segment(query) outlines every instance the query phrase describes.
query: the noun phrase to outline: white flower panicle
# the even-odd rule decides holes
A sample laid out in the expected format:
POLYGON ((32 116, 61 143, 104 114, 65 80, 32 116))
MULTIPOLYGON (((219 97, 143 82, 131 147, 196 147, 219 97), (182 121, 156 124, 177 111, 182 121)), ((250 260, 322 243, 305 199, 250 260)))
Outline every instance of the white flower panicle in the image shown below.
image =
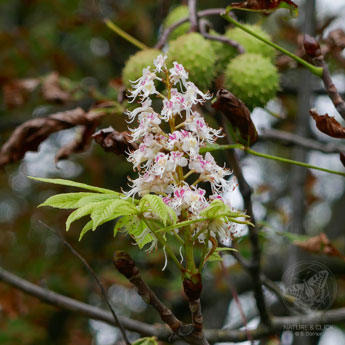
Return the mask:
MULTIPOLYGON (((229 170, 218 166, 212 155, 208 152, 204 156, 200 154, 200 149, 207 144, 212 144, 222 136, 221 130, 214 129, 208 126, 203 117, 193 108, 197 105, 201 105, 211 98, 211 94, 201 92, 192 82, 188 81, 188 73, 180 63, 174 62, 173 67, 168 70, 166 64, 166 56, 160 55, 155 60, 153 73, 149 67, 143 69, 143 76, 132 83, 132 89, 129 96, 131 102, 138 98, 141 105, 134 110, 125 112, 131 124, 137 118, 138 124, 137 128, 130 129, 133 141, 139 143, 139 148, 135 151, 128 153, 128 159, 139 173, 139 177, 130 181, 130 190, 126 193, 128 197, 143 196, 148 193, 153 193, 161 196, 166 205, 174 209, 177 217, 181 220, 198 218, 201 212, 210 205, 213 200, 219 199, 226 203, 222 196, 233 189, 236 182, 227 178, 230 174, 229 170), (161 98, 163 104, 159 113, 152 108, 152 95, 161 98), (206 191, 197 185, 204 182, 210 183, 213 195, 206 196, 206 191), (165 96, 157 91, 155 81, 166 84, 167 92, 165 96), (193 184, 189 185, 185 180, 190 176, 195 176, 193 184), (171 131, 167 133, 162 129, 168 126, 163 123, 168 123, 171 131)), ((234 223, 226 222, 222 219, 218 219, 208 224, 208 228, 213 236, 217 235, 222 240, 228 240, 231 236, 234 229, 234 223)), ((206 234, 202 230, 206 223, 200 222, 192 225, 194 233, 199 242, 204 243, 206 234)))

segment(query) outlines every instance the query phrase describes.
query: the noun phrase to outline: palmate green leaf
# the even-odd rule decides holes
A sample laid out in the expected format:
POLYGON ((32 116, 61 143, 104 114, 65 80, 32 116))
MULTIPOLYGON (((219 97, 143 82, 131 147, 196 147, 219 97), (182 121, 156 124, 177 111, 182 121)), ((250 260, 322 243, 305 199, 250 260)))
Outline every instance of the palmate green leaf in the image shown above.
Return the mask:
POLYGON ((200 211, 200 216, 209 218, 210 219, 217 218, 217 214, 221 214, 223 215, 228 211, 230 211, 228 207, 220 200, 214 200, 208 207, 201 212, 200 211))
POLYGON ((77 204, 77 207, 81 207, 90 203, 105 201, 110 200, 114 200, 119 199, 120 196, 116 194, 110 194, 94 193, 90 193, 91 195, 85 197, 79 200, 77 204))
POLYGON ((122 230, 126 230, 126 227, 129 222, 130 222, 131 216, 123 216, 117 220, 113 230, 113 236, 116 237, 117 233, 122 230))
POLYGON ((171 222, 176 223, 176 215, 174 210, 165 204, 161 197, 154 195, 151 194, 147 194, 140 200, 139 204, 139 208, 141 209, 145 209, 145 206, 148 206, 149 210, 163 222, 164 226, 167 224, 168 219, 172 220, 171 221, 171 222))
POLYGON ((67 209, 71 209, 79 207, 79 204, 80 200, 85 198, 86 197, 91 197, 95 195, 99 195, 104 196, 104 194, 100 194, 84 192, 79 192, 75 193, 66 193, 54 195, 50 197, 45 201, 39 205, 38 206, 38 207, 49 206, 54 208, 67 209))
MULTIPOLYGON (((91 230, 93 231, 95 230, 93 224, 93 220, 91 219, 88 223, 87 222, 81 231, 79 238, 79 242, 82 238, 87 232, 91 230)), ((109 217, 102 220, 98 225, 99 226, 103 224, 112 220, 113 220, 113 217, 109 217)))
POLYGON ((128 223, 127 227, 126 227, 129 234, 134 238, 138 245, 139 249, 142 249, 146 244, 150 243, 155 240, 155 238, 151 232, 147 227, 147 226, 144 221, 141 221, 141 220, 137 218, 137 220, 131 221, 128 223))
POLYGON ((120 216, 129 215, 134 215, 138 214, 137 208, 131 202, 121 199, 114 200, 109 200, 105 201, 100 205, 94 208, 91 214, 91 218, 93 221, 93 231, 105 220, 109 221, 116 218, 120 216))
POLYGON ((41 178, 33 177, 29 176, 28 178, 38 181, 43 182, 60 185, 70 186, 93 191, 101 193, 122 195, 122 194, 109 189, 102 188, 94 186, 91 186, 86 184, 73 181, 69 180, 61 179, 41 178))
POLYGON ((92 213, 96 206, 97 207, 101 206, 104 202, 97 202, 95 203, 91 203, 81 207, 74 211, 70 214, 66 221, 66 231, 68 231, 69 230, 72 223, 77 220, 92 213))
POLYGON ((80 235, 79 236, 79 241, 81 241, 81 240, 86 233, 92 229, 93 225, 93 221, 91 220, 88 222, 87 222, 81 231, 80 235))

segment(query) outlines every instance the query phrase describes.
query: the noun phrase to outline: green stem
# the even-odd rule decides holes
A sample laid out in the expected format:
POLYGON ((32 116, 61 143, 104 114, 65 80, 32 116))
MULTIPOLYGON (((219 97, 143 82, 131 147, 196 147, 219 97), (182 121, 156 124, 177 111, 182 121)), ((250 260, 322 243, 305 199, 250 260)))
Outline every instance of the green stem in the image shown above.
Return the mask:
POLYGON ((229 22, 243 30, 249 34, 255 37, 270 46, 290 57, 311 71, 312 73, 321 78, 323 74, 323 68, 314 66, 303 59, 302 59, 289 51, 276 44, 265 38, 254 32, 247 27, 238 22, 227 13, 232 9, 230 8, 224 14, 220 15, 229 22))
POLYGON ((173 233, 174 235, 178 241, 179 242, 183 245, 185 244, 183 239, 174 231, 173 233))
POLYGON ((105 19, 104 21, 107 26, 117 34, 124 39, 131 43, 138 48, 142 50, 148 49, 148 47, 144 44, 120 28, 118 26, 108 19, 105 19))
POLYGON ((345 173, 343 172, 336 171, 319 167, 311 165, 307 163, 297 161, 285 158, 275 156, 267 154, 260 153, 253 150, 240 144, 237 144, 233 145, 216 145, 218 146, 213 145, 212 147, 207 147, 203 148, 204 152, 220 150, 234 149, 235 148, 240 149, 249 153, 256 156, 272 160, 279 161, 285 163, 291 164, 308 168, 318 170, 337 175, 344 176, 345 178, 345 173))
POLYGON ((203 248, 202 254, 200 260, 200 262, 198 270, 201 274, 202 269, 204 265, 204 260, 206 256, 208 248, 208 244, 210 236, 210 230, 208 230, 207 233, 205 241, 205 244, 203 248))
POLYGON ((184 267, 182 266, 172 250, 167 243, 167 242, 161 234, 157 231, 157 232, 152 228, 147 220, 143 218, 143 220, 148 227, 154 234, 157 238, 157 239, 164 248, 164 246, 166 247, 166 251, 167 253, 178 267, 179 267, 179 269, 183 271, 184 269, 184 267))
POLYGON ((315 166, 302 162, 295 161, 293 160, 275 156, 267 154, 260 153, 253 150, 249 148, 243 148, 243 150, 253 155, 264 158, 268 159, 296 165, 312 169, 323 171, 329 173, 338 175, 343 176, 345 177, 345 173, 331 170, 315 166))
POLYGON ((200 148, 199 152, 202 154, 203 153, 215 151, 219 150, 234 149, 236 148, 241 149, 242 147, 242 145, 240 144, 236 144, 222 145, 214 144, 212 145, 208 145, 205 147, 200 148))
POLYGON ((165 231, 169 231, 175 229, 181 228, 192 224, 204 221, 208 221, 208 218, 206 217, 202 217, 204 218, 201 218, 185 221, 177 223, 176 224, 165 227, 158 230, 160 232, 165 231))

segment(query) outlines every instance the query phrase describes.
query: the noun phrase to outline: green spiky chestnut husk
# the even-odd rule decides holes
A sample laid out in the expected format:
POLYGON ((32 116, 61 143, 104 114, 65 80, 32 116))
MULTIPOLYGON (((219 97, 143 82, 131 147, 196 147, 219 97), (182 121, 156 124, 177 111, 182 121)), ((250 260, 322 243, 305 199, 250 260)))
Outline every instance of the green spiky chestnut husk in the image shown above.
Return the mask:
POLYGON ((267 102, 275 97, 279 87, 279 75, 277 69, 268 58, 262 56, 257 54, 249 54, 248 53, 239 55, 230 61, 225 71, 225 79, 224 83, 226 88, 245 103, 249 109, 265 106, 267 102))
POLYGON ((174 61, 176 61, 184 66, 184 67, 189 73, 189 79, 198 86, 201 90, 205 91, 209 89, 215 76, 215 66, 216 56, 210 41, 205 39, 198 33, 188 33, 171 42, 167 54, 168 58, 167 60, 168 68, 172 67, 174 61))
MULTIPOLYGON (((173 9, 168 15, 164 21, 163 25, 165 29, 172 25, 180 20, 189 16, 189 11, 188 6, 184 5, 180 5, 173 9)), ((179 26, 171 32, 168 38, 168 40, 174 40, 178 38, 180 36, 189 32, 190 28, 190 24, 191 23, 187 22, 179 26)))
POLYGON ((122 72, 122 79, 124 84, 128 89, 131 85, 130 81, 134 81, 141 77, 143 69, 151 65, 151 72, 153 69, 153 62, 158 55, 162 54, 161 50, 153 49, 146 49, 137 52, 128 59, 122 72))
MULTIPOLYGON (((235 27, 236 28, 231 28, 226 31, 225 36, 232 40, 238 42, 244 49, 246 53, 250 53, 259 54, 263 56, 273 60, 276 54, 275 49, 239 28, 235 27)), ((271 36, 258 25, 245 24, 244 26, 259 35, 267 39, 267 40, 271 40, 271 36)), ((228 46, 227 49, 231 51, 235 54, 237 53, 235 48, 228 46)))

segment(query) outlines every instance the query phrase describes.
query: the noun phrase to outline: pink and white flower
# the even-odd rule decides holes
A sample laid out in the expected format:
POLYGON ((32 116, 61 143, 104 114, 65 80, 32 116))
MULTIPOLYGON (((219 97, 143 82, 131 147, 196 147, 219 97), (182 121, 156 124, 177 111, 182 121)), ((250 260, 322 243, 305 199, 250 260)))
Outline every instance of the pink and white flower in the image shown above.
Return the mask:
MULTIPOLYGON (((153 193, 161 196, 163 201, 175 211, 177 216, 188 215, 188 219, 198 218, 201 211, 208 207, 213 200, 219 199, 226 203, 222 196, 234 188, 234 181, 227 179, 231 173, 228 169, 219 166, 209 152, 204 155, 200 155, 200 146, 208 143, 213 144, 221 135, 221 129, 214 129, 208 126, 201 114, 192 109, 195 105, 202 104, 211 98, 211 94, 201 92, 192 82, 188 81, 188 73, 181 64, 174 62, 172 67, 167 72, 166 61, 166 56, 160 55, 154 61, 155 68, 153 73, 149 67, 143 70, 143 76, 134 82, 130 97, 132 101, 139 97, 140 106, 134 110, 126 112, 130 122, 138 120, 138 127, 131 130, 132 140, 139 143, 139 149, 128 153, 128 159, 139 172, 139 177, 131 181, 130 190, 126 193, 127 197, 143 196, 148 193, 153 193), (154 81, 163 81, 155 74, 163 71, 168 75, 169 97, 164 96, 156 90, 154 81), (153 109, 151 95, 158 95, 162 100, 162 107, 159 113, 153 109), (210 183, 213 194, 207 197, 205 190, 198 187, 200 181, 210 183), (193 185, 187 184, 186 179, 196 175, 193 185), (161 121, 169 122, 170 133, 164 132, 163 128, 168 126, 161 121), (176 86, 171 89, 171 84, 176 86)), ((198 240, 204 243, 205 237, 204 228, 210 230, 212 236, 218 235, 219 239, 228 240, 235 226, 224 218, 220 218, 208 223, 199 223, 192 225, 191 229, 194 234, 199 233, 198 240)), ((149 249, 150 250, 157 246, 155 241, 149 249)))
POLYGON ((175 85, 180 82, 181 84, 181 81, 184 86, 187 82, 188 76, 188 72, 184 69, 183 65, 178 63, 179 62, 174 61, 173 63, 173 67, 169 69, 170 75, 170 81, 171 81, 173 85, 175 85))

